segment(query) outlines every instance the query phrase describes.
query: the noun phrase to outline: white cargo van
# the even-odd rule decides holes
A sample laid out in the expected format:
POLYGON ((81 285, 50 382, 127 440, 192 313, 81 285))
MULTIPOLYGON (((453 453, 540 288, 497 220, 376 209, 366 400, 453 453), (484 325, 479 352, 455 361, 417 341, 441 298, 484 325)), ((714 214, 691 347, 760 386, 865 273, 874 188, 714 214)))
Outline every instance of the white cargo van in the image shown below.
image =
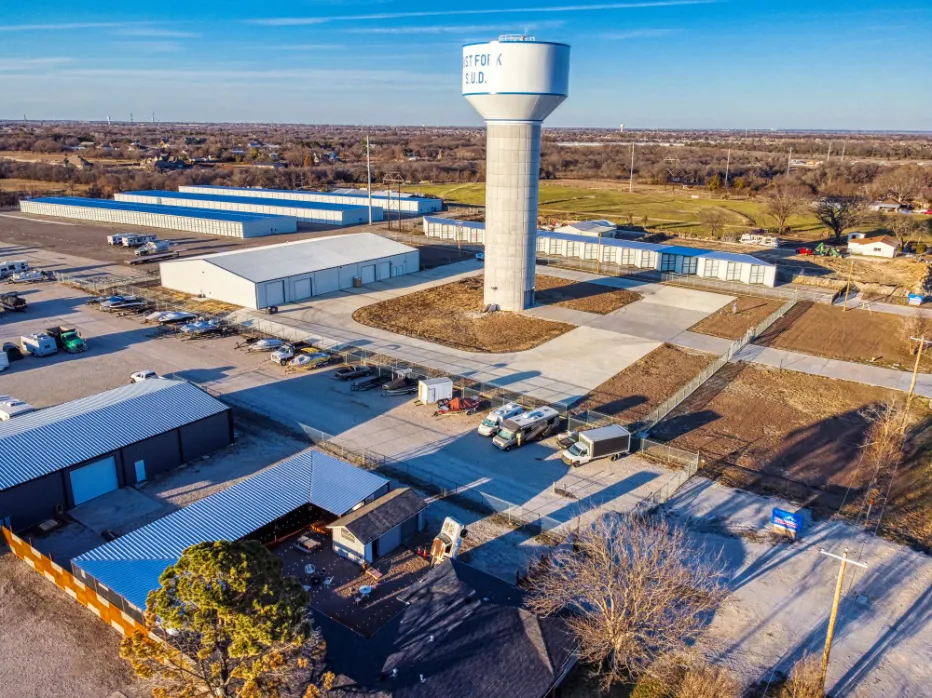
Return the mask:
POLYGON ((21 336, 21 346, 23 353, 28 353, 38 357, 56 354, 58 349, 55 339, 44 332, 21 336))
POLYGON ((527 443, 545 438, 558 430, 562 422, 562 418, 559 412, 550 407, 543 407, 522 414, 510 419, 505 420, 493 440, 493 444, 498 448, 505 451, 518 447, 527 443))
POLYGON ((490 412, 480 424, 477 430, 480 435, 485 436, 494 436, 498 431, 502 423, 506 420, 517 416, 523 412, 524 408, 517 403, 511 402, 490 412))

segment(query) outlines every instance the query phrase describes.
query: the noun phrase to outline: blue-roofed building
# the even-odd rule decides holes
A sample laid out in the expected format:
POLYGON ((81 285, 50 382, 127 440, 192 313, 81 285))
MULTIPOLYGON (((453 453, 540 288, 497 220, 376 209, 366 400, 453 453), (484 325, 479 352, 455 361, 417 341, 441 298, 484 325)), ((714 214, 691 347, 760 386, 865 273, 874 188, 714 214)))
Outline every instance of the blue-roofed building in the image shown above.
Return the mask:
POLYGON ((22 530, 111 491, 136 484, 230 444, 234 438, 230 408, 193 385, 184 381, 158 379, 136 383, 20 416, 0 424, 0 520, 13 529, 22 530))
POLYGON ((76 577, 139 619, 149 592, 158 588, 160 573, 177 561, 187 547, 206 541, 234 541, 252 537, 259 531, 287 516, 304 527, 321 516, 340 517, 376 499, 390 490, 388 480, 327 454, 314 450, 307 450, 230 487, 73 559, 72 570, 76 577))
MULTIPOLYGON (((600 259, 603 264, 614 264, 620 267, 633 267, 666 273, 740 283, 761 285, 773 287, 776 281, 776 265, 751 255, 683 246, 655 244, 608 237, 594 238, 590 235, 584 235, 538 230, 536 248, 538 255, 564 257, 595 261, 600 259)), ((484 245, 485 224, 437 217, 425 216, 423 220, 425 236, 484 245)))
MULTIPOLYGON (((275 215, 293 216, 300 222, 306 223, 344 226, 368 223, 369 212, 368 207, 357 202, 355 205, 323 202, 293 201, 282 199, 236 196, 231 195, 177 192, 155 190, 118 193, 113 197, 118 201, 179 207, 275 215)), ((383 221, 383 208, 373 208, 373 221, 383 221)))
POLYGON ((113 223, 232 237, 256 237, 297 231, 297 219, 292 216, 237 212, 209 209, 193 210, 189 208, 76 197, 44 197, 20 201, 20 208, 24 213, 81 220, 91 222, 113 223))
POLYGON ((399 212, 405 215, 420 215, 442 211, 443 203, 441 199, 430 197, 420 197, 408 194, 399 197, 398 192, 373 192, 370 198, 366 191, 341 189, 333 192, 302 190, 286 190, 207 185, 185 185, 179 187, 179 192, 202 194, 217 194, 244 197, 283 199, 295 201, 320 202, 339 204, 368 206, 370 201, 373 208, 380 208, 397 216, 399 212))

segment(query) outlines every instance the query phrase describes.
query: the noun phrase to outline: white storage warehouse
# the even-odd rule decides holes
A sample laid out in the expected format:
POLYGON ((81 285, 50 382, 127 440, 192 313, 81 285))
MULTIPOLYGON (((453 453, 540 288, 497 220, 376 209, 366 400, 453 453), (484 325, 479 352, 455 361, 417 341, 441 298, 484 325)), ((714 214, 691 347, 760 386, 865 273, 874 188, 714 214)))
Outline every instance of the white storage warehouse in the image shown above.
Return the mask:
MULTIPOLYGON (((366 192, 360 191, 353 193, 342 190, 338 192, 329 192, 298 190, 283 190, 202 185, 179 186, 179 192, 187 193, 223 195, 245 197, 283 199, 297 201, 317 202, 348 205, 369 206, 369 198, 366 192)), ((389 210, 396 215, 399 210, 404 214, 421 215, 440 211, 442 207, 442 199, 403 196, 400 200, 396 194, 372 193, 372 207, 384 210, 389 210)))
MULTIPOLYGON (((602 262, 672 273, 774 287, 776 279, 776 266, 750 255, 715 251, 698 248, 647 243, 610 238, 595 239, 589 236, 545 231, 537 231, 537 252, 542 255, 573 257, 585 260, 598 260, 601 251, 602 262)), ((428 236, 479 244, 484 244, 485 225, 481 223, 431 217, 424 217, 424 233, 428 236)))
POLYGON ((204 296, 247 308, 259 309, 301 301, 321 294, 419 271, 419 250, 371 233, 356 234, 324 237, 163 262, 160 266, 162 286, 190 294, 204 296))
MULTIPOLYGON (((115 194, 115 200, 120 201, 159 205, 275 215, 292 216, 300 222, 343 226, 368 223, 368 206, 335 204, 320 202, 288 201, 280 199, 263 199, 248 197, 200 194, 165 191, 135 191, 115 194)), ((383 221, 382 209, 373 208, 373 220, 383 221)))
POLYGON ((190 209, 156 205, 75 197, 45 197, 20 201, 20 209, 27 213, 108 223, 116 223, 231 237, 255 237, 298 231, 295 217, 210 210, 195 211, 190 209))

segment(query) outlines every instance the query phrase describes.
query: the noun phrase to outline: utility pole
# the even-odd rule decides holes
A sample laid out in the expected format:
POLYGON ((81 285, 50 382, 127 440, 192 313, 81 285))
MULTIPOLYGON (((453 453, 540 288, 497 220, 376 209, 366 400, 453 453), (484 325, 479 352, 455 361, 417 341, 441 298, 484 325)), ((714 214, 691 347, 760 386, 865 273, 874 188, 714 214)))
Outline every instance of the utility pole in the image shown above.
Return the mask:
POLYGON ((368 210, 368 215, 369 225, 371 226, 373 222, 372 215, 372 185, 371 168, 370 151, 369 134, 366 135, 366 153, 367 175, 368 210))
POLYGON ((905 433, 908 422, 910 406, 912 400, 917 379, 920 361, 924 348, 926 344, 932 343, 932 340, 928 340, 923 336, 917 337, 910 337, 911 340, 919 342, 910 385, 905 404, 904 417, 901 431, 905 433))
POLYGON ((728 185, 730 166, 730 155, 731 151, 730 148, 727 152, 726 168, 724 182, 724 186, 727 191, 728 185))
POLYGON ((841 562, 834 595, 833 603, 828 626, 821 668, 820 686, 821 690, 820 694, 824 695, 826 678, 828 665, 840 601, 846 567, 848 563, 867 569, 867 564, 848 560, 848 551, 846 547, 841 557, 822 549, 819 553, 838 560, 841 562))
POLYGON ((847 136, 843 143, 843 145, 841 157, 842 164, 845 160, 846 148, 848 140, 847 136))
POLYGON ((633 170, 634 166, 635 148, 635 144, 636 143, 632 142, 631 147, 631 162, 630 166, 629 187, 629 193, 633 193, 633 180, 634 172, 633 170))

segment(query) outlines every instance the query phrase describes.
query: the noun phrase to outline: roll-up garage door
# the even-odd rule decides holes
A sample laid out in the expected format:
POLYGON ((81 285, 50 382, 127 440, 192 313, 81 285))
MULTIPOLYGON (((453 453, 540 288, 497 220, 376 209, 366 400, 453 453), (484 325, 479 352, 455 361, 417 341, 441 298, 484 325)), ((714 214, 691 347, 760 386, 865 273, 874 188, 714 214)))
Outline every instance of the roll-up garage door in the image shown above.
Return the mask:
POLYGON ((376 279, 375 270, 376 268, 374 264, 370 265, 362 266, 361 271, 362 283, 364 284, 373 283, 376 279))
POLYGON ((386 261, 387 262, 379 262, 378 269, 378 279, 382 280, 390 278, 390 269, 391 263, 386 261))
POLYGON ((301 279, 294 282, 294 300, 297 301, 309 298, 312 296, 311 278, 301 279))
POLYGON ((76 506, 114 490, 119 487, 114 456, 100 460, 69 472, 74 502, 76 506))
POLYGON ((277 306, 285 304, 284 281, 277 281, 275 282, 266 283, 266 304, 270 306, 277 306))

